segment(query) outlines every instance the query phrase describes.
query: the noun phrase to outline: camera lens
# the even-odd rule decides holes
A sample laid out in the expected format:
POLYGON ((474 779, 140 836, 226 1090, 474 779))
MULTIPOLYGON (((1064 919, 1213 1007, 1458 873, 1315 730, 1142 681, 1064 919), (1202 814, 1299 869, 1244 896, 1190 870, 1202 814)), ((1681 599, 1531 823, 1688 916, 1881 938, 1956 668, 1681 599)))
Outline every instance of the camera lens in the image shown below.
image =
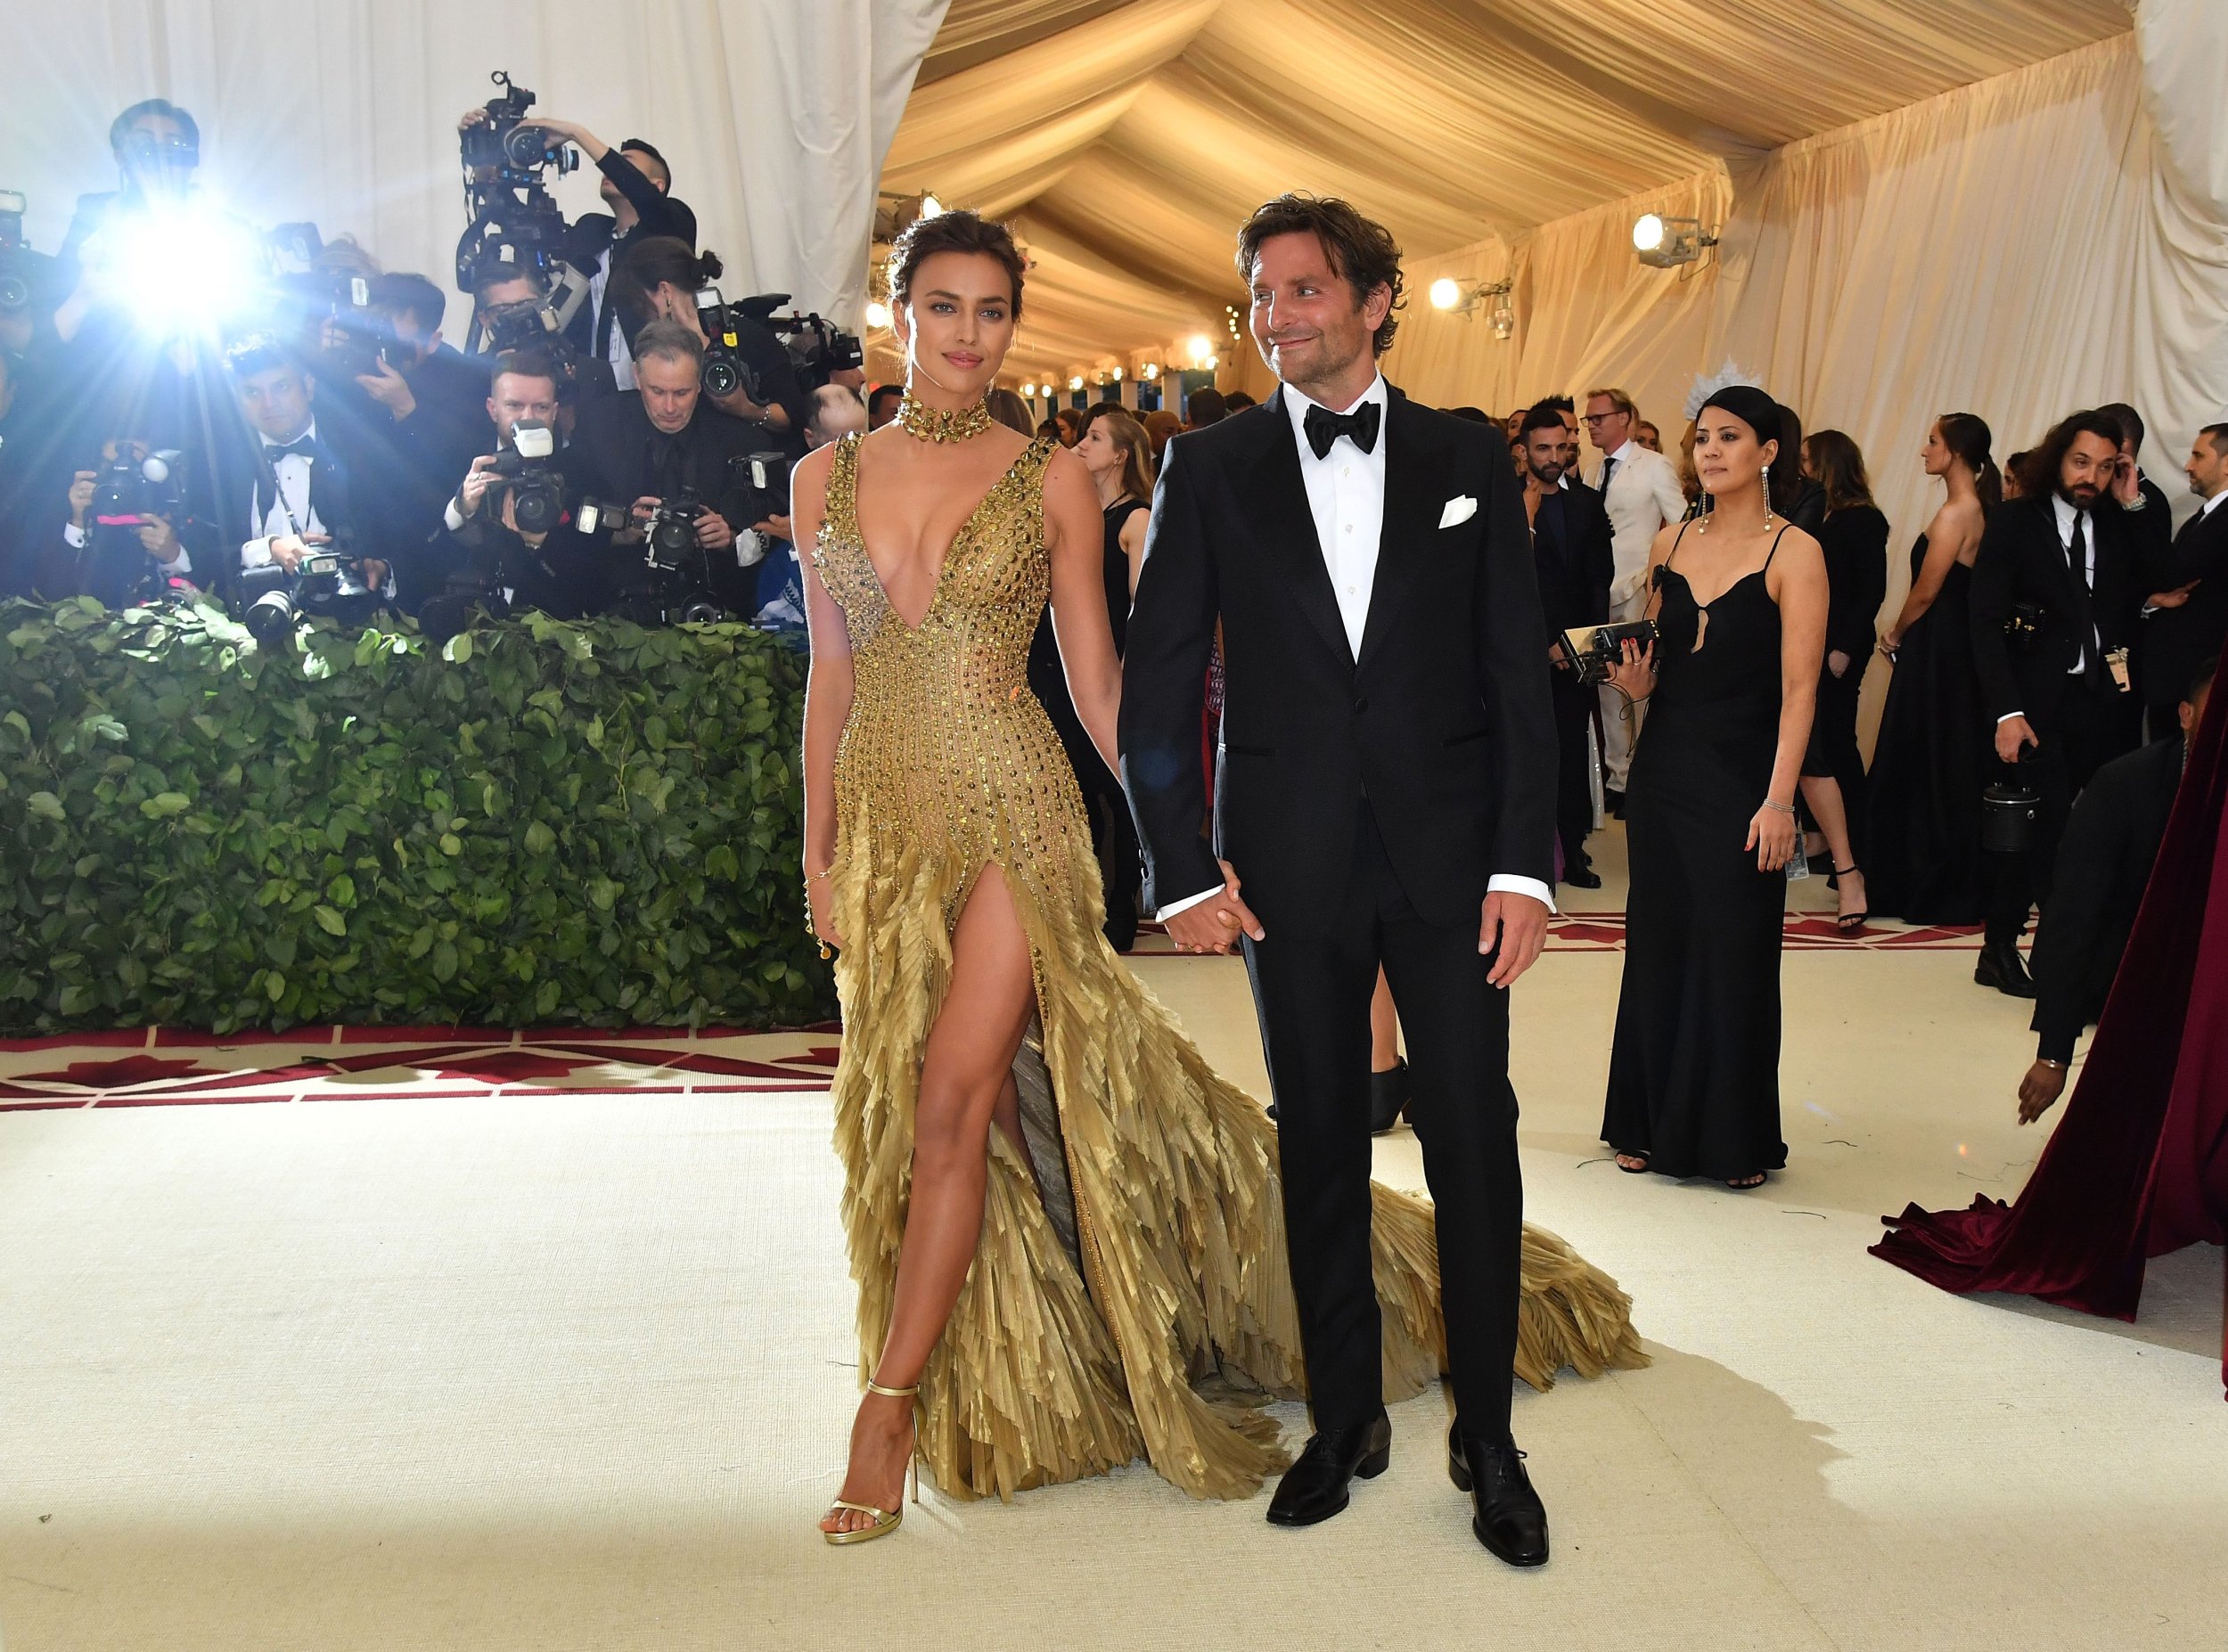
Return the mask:
POLYGON ((512 497, 513 519, 520 532, 547 533, 558 526, 561 514, 561 500, 557 488, 545 482, 527 485, 514 490, 512 497))
POLYGON ((701 382, 704 393, 715 397, 722 397, 732 395, 740 386, 740 375, 737 362, 722 352, 707 355, 703 363, 701 382))
POLYGON ((296 616, 296 607, 291 593, 283 588, 265 592, 250 608, 244 617, 245 625, 260 647, 266 649, 277 648, 291 634, 296 616))
POLYGON ((542 167, 551 159, 553 147, 548 135, 542 128, 520 126, 513 128, 503 137, 504 159, 514 169, 529 170, 542 167))
POLYGON ((29 303, 30 295, 28 282, 19 275, 11 273, 0 275, 0 311, 12 312, 23 309, 29 303))

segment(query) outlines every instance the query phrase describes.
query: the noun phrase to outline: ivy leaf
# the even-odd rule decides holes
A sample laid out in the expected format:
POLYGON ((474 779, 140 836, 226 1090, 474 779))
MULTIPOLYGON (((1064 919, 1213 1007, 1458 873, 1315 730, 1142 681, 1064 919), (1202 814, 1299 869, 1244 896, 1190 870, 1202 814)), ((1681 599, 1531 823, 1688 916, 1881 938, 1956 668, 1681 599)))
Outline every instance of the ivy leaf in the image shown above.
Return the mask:
POLYGON ((449 639, 442 649, 442 658, 448 662, 459 664, 467 663, 472 658, 474 646, 471 635, 469 632, 459 632, 449 639))
POLYGON ((346 935, 347 926, 341 914, 332 907, 319 903, 312 908, 313 916, 318 926, 329 934, 338 936, 346 935))
POLYGON ((164 818, 179 814, 191 806, 191 798, 184 794, 174 791, 164 791, 139 803, 139 812, 144 816, 153 819, 164 818))
POLYGON ((528 827, 523 841, 528 853, 538 855, 548 853, 554 846, 557 840, 555 833, 543 822, 536 821, 528 827))
POLYGON ((55 794, 46 789, 32 792, 28 800, 28 808, 32 814, 54 821, 63 821, 66 817, 64 807, 55 794))

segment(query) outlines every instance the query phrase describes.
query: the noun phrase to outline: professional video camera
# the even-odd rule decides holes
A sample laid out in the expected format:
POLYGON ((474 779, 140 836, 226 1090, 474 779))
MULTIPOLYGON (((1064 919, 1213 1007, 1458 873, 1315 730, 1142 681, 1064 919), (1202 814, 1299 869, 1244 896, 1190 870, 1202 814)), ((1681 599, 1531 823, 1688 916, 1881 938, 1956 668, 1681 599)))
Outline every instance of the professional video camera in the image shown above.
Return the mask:
POLYGON ((864 341, 856 335, 847 333, 816 314, 796 312, 777 315, 774 312, 790 302, 790 294, 754 295, 737 305, 742 314, 769 329, 780 339, 791 357, 803 388, 807 394, 830 382, 836 372, 864 367, 864 341))
MULTIPOLYGON (((548 279, 561 262, 557 255, 567 228, 561 213, 545 186, 544 174, 553 169, 560 176, 578 167, 579 153, 528 121, 535 93, 512 84, 506 71, 496 70, 489 78, 504 91, 485 104, 486 120, 462 128, 460 144, 468 225, 456 248, 455 269, 458 286, 470 290, 478 276, 507 249, 508 261, 548 279)), ((584 282, 573 289, 573 303, 586 289, 584 282)))

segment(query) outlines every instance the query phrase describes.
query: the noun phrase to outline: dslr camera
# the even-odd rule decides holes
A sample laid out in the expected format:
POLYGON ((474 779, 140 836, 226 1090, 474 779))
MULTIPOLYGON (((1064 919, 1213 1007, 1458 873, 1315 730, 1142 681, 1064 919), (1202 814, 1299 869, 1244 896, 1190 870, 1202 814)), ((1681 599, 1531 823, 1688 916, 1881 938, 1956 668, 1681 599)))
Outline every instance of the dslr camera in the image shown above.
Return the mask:
POLYGON ((125 567, 135 570, 127 585, 132 602, 152 601, 166 594, 166 587, 137 536, 144 516, 161 516, 183 529, 189 515, 184 495, 184 454, 175 449, 140 450, 129 440, 118 440, 114 457, 98 459, 81 566, 125 567))
POLYGON ((367 613, 375 600, 369 592, 342 594, 343 568, 360 585, 362 581, 361 560, 346 551, 321 547, 304 556, 291 571, 278 562, 242 571, 239 577, 242 598, 246 603, 242 620, 263 649, 274 649, 291 634, 302 614, 343 615, 350 606, 360 604, 367 613))
POLYGON ((493 469, 500 481, 489 487, 488 504, 500 512, 502 497, 508 496, 513 521, 520 533, 544 534, 553 531, 564 519, 564 478, 553 463, 554 437, 548 426, 526 421, 514 429, 512 446, 499 453, 493 469))
MULTIPOLYGON (((739 353, 739 337, 721 292, 716 285, 707 285, 695 294, 700 323, 708 343, 702 364, 700 384, 704 394, 714 398, 727 397, 750 380, 739 353)), ((756 401, 756 386, 750 385, 756 401)))
POLYGON ((714 622, 727 617, 726 608, 712 589, 710 557, 697 542, 696 524, 708 508, 692 488, 684 487, 676 496, 660 500, 645 526, 643 556, 619 575, 614 611, 644 626, 714 622))
POLYGON ((517 350, 538 353, 549 362, 554 372, 560 400, 569 403, 616 391, 616 379, 610 362, 582 354, 564 333, 565 314, 545 298, 494 307, 484 311, 480 320, 487 331, 486 354, 494 356, 517 350))
POLYGON ((0 315, 14 315, 31 303, 35 281, 34 256, 24 241, 22 219, 27 208, 26 197, 18 191, 0 191, 0 315))

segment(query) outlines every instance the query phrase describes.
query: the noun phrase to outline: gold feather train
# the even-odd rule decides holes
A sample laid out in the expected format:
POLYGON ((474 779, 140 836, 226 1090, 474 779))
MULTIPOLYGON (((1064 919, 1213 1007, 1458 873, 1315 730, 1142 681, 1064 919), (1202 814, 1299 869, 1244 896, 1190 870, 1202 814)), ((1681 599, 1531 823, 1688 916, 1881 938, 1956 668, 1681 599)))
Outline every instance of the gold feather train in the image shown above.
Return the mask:
MULTIPOLYGON (((893 611, 860 542, 856 509, 858 437, 836 450, 813 562, 844 614, 855 665, 854 699, 836 759, 840 846, 831 885, 843 949, 835 969, 847 1035, 834 1084, 835 1141, 848 1173, 843 1213, 859 1304, 862 1377, 872 1370, 888 1328, 909 1191, 914 1107, 924 1048, 950 979, 952 931, 983 868, 995 863, 1008 882, 1032 947, 1038 1015, 1017 1065, 1027 1152, 993 1128, 984 1228, 957 1307, 921 1379, 919 1452, 939 1487, 960 1498, 1014 1492, 1106 1471, 1144 1455, 1164 1477, 1196 1497, 1245 1497, 1287 1461, 1264 1401, 1305 1394, 1274 1128, 1256 1102, 1219 1078, 1102 937, 1102 900, 1084 809, 1063 748, 1025 681, 1026 651, 1050 587, 1040 504, 1050 442, 1034 442, 984 498, 952 544, 929 609, 915 626, 893 611)), ((1567 1364, 1585 1375, 1644 1363, 1624 1293, 1551 1233, 1525 1226, 1517 1374, 1541 1389, 1567 1364)), ((1386 1397, 1413 1396, 1441 1370, 1443 1337, 1430 1206, 1374 1183, 1374 1276, 1383 1307, 1386 1397)))

